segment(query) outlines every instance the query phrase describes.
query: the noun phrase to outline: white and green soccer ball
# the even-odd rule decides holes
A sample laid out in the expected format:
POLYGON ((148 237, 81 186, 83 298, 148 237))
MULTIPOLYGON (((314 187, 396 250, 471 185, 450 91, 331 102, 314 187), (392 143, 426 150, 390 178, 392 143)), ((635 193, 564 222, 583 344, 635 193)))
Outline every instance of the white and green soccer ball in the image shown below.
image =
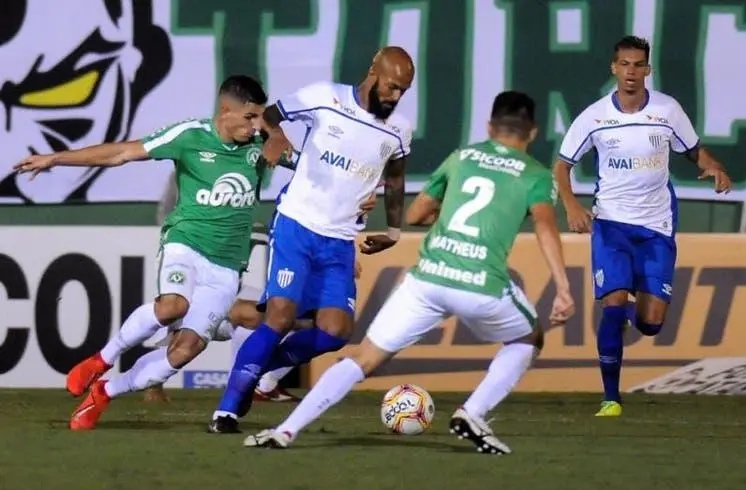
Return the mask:
POLYGON ((386 427, 395 433, 405 435, 414 435, 421 434, 431 425, 434 415, 434 404, 431 396, 424 388, 413 384, 401 384, 392 388, 384 395, 381 406, 381 420, 386 427))

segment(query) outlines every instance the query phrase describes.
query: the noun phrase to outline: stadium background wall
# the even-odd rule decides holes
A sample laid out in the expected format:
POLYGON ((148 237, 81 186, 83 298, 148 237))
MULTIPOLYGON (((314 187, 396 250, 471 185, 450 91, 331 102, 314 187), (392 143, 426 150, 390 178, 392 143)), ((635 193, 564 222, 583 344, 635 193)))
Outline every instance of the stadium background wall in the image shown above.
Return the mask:
MULTIPOLYGON (((44 193, 59 184, 40 181, 37 189, 26 190, 8 175, 10 166, 43 136, 52 147, 77 146, 119 137, 138 137, 178 118, 211 114, 216 83, 229 73, 256 73, 265 83, 272 98, 320 77, 356 82, 366 70, 372 52, 383 43, 403 44, 415 56, 419 75, 401 108, 416 124, 414 147, 408 170, 410 191, 416 191, 425 177, 455 146, 482 138, 491 96, 503 87, 526 90, 537 99, 541 134, 532 151, 549 164, 571 118, 611 87, 608 67, 611 45, 625 33, 634 32, 652 40, 650 86, 676 96, 691 117, 705 144, 729 166, 737 188, 721 202, 711 202, 710 183, 697 182, 695 165, 675 157, 671 169, 681 200, 680 230, 684 232, 725 232, 737 230, 746 189, 746 167, 739 164, 746 150, 742 121, 746 120, 746 107, 741 88, 746 84, 746 7, 741 0, 692 0, 674 3, 661 0, 561 0, 545 2, 474 0, 371 1, 335 0, 254 0, 134 2, 122 1, 117 25, 134 25, 134 32, 113 29, 103 2, 88 3, 81 21, 63 27, 29 9, 18 14, 17 37, 8 36, 0 51, 20 66, 39 55, 63 57, 43 40, 28 42, 23 29, 44 29, 74 48, 85 45, 89 27, 100 27, 107 36, 124 44, 112 64, 131 77, 97 87, 95 96, 83 103, 88 117, 111 122, 97 140, 93 131, 84 137, 59 130, 76 124, 64 104, 48 94, 45 108, 29 107, 0 92, 0 101, 10 109, 6 134, 0 133, 4 153, 0 168, 0 203, 44 202, 55 206, 0 207, 0 224, 41 224, 154 225, 156 201, 162 196, 170 171, 168 162, 140 164, 81 178, 84 183, 73 192, 44 193), (119 99, 129 100, 130 115, 116 109, 119 99), (101 101, 105 90, 114 92, 114 100, 101 101)), ((590 194, 595 165, 590 159, 580 166, 575 187, 590 194)), ((263 199, 270 201, 289 175, 280 173, 264 185, 263 199)), ((12 63, 11 80, 22 79, 28 74, 12 63)), ((370 219, 373 229, 384 225, 381 210, 370 219)), ((268 206, 262 206, 259 218, 269 216, 268 206)), ((14 88, 23 93, 23 82, 14 88)))

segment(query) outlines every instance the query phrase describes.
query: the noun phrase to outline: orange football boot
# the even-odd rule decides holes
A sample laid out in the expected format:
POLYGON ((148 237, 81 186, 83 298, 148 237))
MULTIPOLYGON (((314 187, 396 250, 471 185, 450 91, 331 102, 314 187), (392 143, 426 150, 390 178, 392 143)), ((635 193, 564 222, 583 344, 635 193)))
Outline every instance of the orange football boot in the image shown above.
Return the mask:
POLYGON ((67 391, 75 397, 81 396, 95 382, 113 366, 106 364, 99 353, 98 353, 79 363, 71 369, 66 378, 66 385, 67 391))
POLYGON ((106 381, 100 380, 94 383, 88 395, 72 414, 69 424, 69 428, 74 431, 87 430, 94 429, 99 419, 110 403, 111 399, 106 393, 104 387, 106 381))

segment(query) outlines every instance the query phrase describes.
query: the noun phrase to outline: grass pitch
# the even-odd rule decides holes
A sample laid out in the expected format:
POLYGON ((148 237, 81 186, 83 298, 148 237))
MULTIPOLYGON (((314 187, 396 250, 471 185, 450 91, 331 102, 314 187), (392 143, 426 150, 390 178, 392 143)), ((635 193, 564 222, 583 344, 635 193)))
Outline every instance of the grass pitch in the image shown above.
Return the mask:
MULTIPOLYGON (((322 489, 381 490, 406 488, 415 490, 509 488, 517 489, 628 490, 649 489, 746 490, 746 398, 693 396, 627 396, 623 418, 603 419, 592 416, 598 405, 598 396, 556 394, 514 395, 496 411, 493 426, 497 435, 513 448, 514 454, 499 457, 477 454, 471 445, 447 433, 448 416, 464 400, 461 394, 434 393, 436 416, 433 427, 423 435, 408 437, 387 434, 379 420, 380 393, 356 393, 333 409, 299 438, 288 451, 244 449, 241 436, 218 436, 205 433, 206 423, 220 393, 209 390, 170 391, 172 402, 167 405, 146 404, 138 394, 114 401, 95 432, 73 433, 67 429, 67 418, 76 404, 65 392, 48 390, 0 390, 0 490, 104 490, 195 489, 226 490, 254 488, 280 490, 322 489)), ((254 432, 277 424, 294 404, 257 403, 241 428, 254 432)))

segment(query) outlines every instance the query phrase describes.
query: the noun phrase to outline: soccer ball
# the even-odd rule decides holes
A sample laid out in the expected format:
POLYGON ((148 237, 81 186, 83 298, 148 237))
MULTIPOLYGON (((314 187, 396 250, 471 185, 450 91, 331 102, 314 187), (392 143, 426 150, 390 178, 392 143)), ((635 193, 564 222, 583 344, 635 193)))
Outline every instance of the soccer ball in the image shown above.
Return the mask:
POLYGON ((395 433, 406 435, 415 435, 424 432, 431 424, 434 414, 434 403, 429 393, 421 387, 413 384, 401 384, 392 388, 384 395, 381 406, 381 418, 384 425, 395 433))

